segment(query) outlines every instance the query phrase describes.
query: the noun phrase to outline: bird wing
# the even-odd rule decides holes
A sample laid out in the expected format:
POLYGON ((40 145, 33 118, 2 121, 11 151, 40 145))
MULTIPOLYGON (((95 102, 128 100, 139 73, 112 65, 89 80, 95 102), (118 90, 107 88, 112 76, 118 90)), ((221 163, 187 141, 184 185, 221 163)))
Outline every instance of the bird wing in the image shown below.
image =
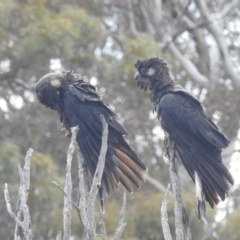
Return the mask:
POLYGON ((159 114, 161 117, 161 123, 165 131, 167 131, 176 144, 177 151, 185 167, 194 182, 195 180, 194 176, 196 171, 203 182, 203 190, 206 196, 206 199, 212 207, 219 202, 217 196, 218 194, 223 200, 229 188, 227 181, 233 184, 233 178, 222 162, 221 153, 221 148, 227 146, 228 140, 219 130, 215 124, 208 118, 205 112, 204 112, 200 103, 189 95, 182 92, 175 92, 164 95, 159 104, 158 108, 159 114))
POLYGON ((96 92, 96 88, 88 83, 83 81, 84 80, 80 80, 75 82, 70 85, 69 84, 69 89, 70 93, 76 96, 79 100, 83 102, 83 101, 87 100, 92 101, 100 101, 100 95, 96 92))
POLYGON ((63 109, 65 122, 71 127, 78 125, 80 129, 77 135, 77 141, 84 158, 87 167, 92 175, 94 175, 98 161, 98 157, 101 149, 102 131, 103 130, 100 115, 103 115, 108 125, 108 146, 106 156, 106 161, 102 180, 107 191, 110 192, 110 189, 118 188, 118 183, 120 182, 132 193, 132 187, 128 180, 129 179, 139 188, 141 180, 144 180, 143 175, 139 168, 146 169, 145 165, 141 162, 135 153, 123 138, 123 135, 128 134, 121 124, 117 122, 115 114, 110 109, 101 99, 99 95, 96 92, 94 87, 89 84, 82 81, 79 81, 70 85, 64 95, 64 105, 63 109))
POLYGON ((181 129, 189 132, 201 141, 211 145, 215 147, 219 150, 228 146, 229 142, 227 138, 219 129, 216 125, 209 117, 205 112, 200 102, 195 98, 188 93, 180 89, 179 91, 167 94, 161 99, 159 106, 163 112, 166 112, 176 125, 181 129))
POLYGON ((116 120, 116 115, 111 110, 105 102, 101 99, 100 95, 96 92, 96 88, 88 83, 83 81, 78 81, 69 86, 69 92, 73 95, 77 97, 81 102, 87 101, 91 101, 98 102, 97 104, 101 107, 104 115, 108 124, 120 132, 125 135, 128 135, 127 131, 123 128, 121 124, 119 124, 116 120))

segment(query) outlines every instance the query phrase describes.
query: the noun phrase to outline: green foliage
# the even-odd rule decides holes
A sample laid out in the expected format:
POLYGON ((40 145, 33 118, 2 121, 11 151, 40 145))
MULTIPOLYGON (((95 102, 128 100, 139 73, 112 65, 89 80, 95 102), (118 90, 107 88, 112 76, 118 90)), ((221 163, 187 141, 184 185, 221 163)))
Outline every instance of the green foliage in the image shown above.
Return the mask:
POLYGON ((145 240, 143 239, 150 240, 164 239, 161 227, 160 214, 160 208, 163 197, 162 195, 158 194, 154 194, 147 197, 147 198, 142 201, 138 201, 135 207, 135 211, 134 218, 135 227, 134 236, 138 236, 138 239, 145 240))
POLYGON ((161 54, 161 44, 156 42, 152 37, 145 35, 143 35, 139 38, 134 39, 130 38, 125 38, 123 41, 124 57, 121 62, 121 64, 119 67, 119 71, 125 74, 133 81, 133 77, 136 71, 135 67, 134 69, 134 63, 135 65, 137 59, 142 59, 151 57, 158 56, 161 54))
POLYGON ((55 181, 63 186, 64 180, 57 173, 57 168, 55 164, 50 156, 46 154, 35 153, 32 159, 31 168, 31 176, 30 189, 28 203, 30 207, 30 213, 32 217, 33 228, 34 236, 39 239, 43 236, 48 236, 51 231, 54 237, 58 231, 61 229, 62 221, 62 207, 61 209, 63 198, 62 194, 50 181, 55 181), (39 206, 41 207, 39 212, 39 206))
POLYGON ((85 51, 93 51, 98 44, 102 42, 105 36, 102 24, 96 19, 90 18, 83 9, 75 9, 69 6, 64 8, 58 13, 48 11, 22 29, 22 34, 23 38, 20 43, 19 50, 20 48, 23 54, 36 54, 45 51, 51 53, 51 57, 57 57, 71 59, 76 59, 77 56, 84 57, 87 52, 85 51), (79 48, 79 52, 75 51, 79 48))
POLYGON ((0 226, 1 237, 2 235, 6 239, 13 235, 14 224, 8 213, 7 214, 6 206, 4 198, 4 183, 8 183, 9 185, 9 189, 12 206, 14 209, 17 198, 18 184, 19 179, 17 167, 19 163, 19 161, 23 159, 23 157, 20 152, 18 147, 15 145, 9 142, 3 142, 0 146, 0 158, 1 162, 0 167, 0 183, 1 181, 0 188, 0 212, 2 217, 0 219, 0 226))
POLYGON ((21 160, 23 156, 22 155, 18 146, 15 145, 10 142, 3 142, 0 146, 0 157, 1 161, 0 168, 0 182, 3 183, 7 182, 8 183, 12 183, 16 181, 17 173, 17 166, 20 162, 18 161, 21 160))

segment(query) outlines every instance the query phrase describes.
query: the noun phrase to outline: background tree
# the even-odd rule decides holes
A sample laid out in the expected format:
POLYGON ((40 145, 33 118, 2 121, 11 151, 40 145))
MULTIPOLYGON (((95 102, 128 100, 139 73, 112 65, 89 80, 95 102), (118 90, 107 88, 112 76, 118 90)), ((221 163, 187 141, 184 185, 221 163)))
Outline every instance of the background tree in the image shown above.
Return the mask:
MULTIPOLYGON (((55 177, 61 178, 65 169, 65 154, 69 140, 61 130, 57 115, 39 105, 36 101, 33 91, 36 81, 43 75, 50 71, 66 69, 80 72, 88 78, 91 83, 97 86, 104 99, 118 114, 121 121, 130 134, 129 141, 149 169, 149 174, 166 186, 169 181, 167 161, 162 156, 162 147, 163 133, 155 116, 152 112, 148 94, 137 89, 134 80, 134 64, 138 58, 161 56, 169 62, 174 79, 202 101, 209 113, 231 140, 231 144, 224 154, 224 161, 230 166, 235 177, 238 173, 237 164, 239 157, 240 80, 239 75, 239 29, 240 4, 238 0, 226 1, 193 0, 188 1, 172 0, 157 0, 149 1, 143 0, 109 1, 97 0, 71 0, 67 1, 59 0, 50 1, 42 0, 0 0, 0 112, 1 182, 15 182, 12 165, 19 161, 29 147, 40 153, 33 164, 33 189, 29 196, 30 211, 32 211, 32 220, 43 223, 42 227, 34 230, 36 237, 50 238, 49 232, 56 231, 62 220, 58 210, 58 204, 62 204, 60 194, 56 193, 56 189, 44 189, 48 181, 55 177), (51 214, 38 215, 42 210, 49 212, 51 208, 51 214), (49 208, 45 209, 45 201, 49 201, 49 208), (47 230, 44 221, 50 221, 47 230), (55 216, 57 220, 52 221, 50 216, 55 216)), ((205 226, 197 222, 193 185, 180 165, 179 170, 183 190, 187 190, 183 200, 188 207, 193 235, 197 239, 215 239, 218 235, 232 239, 238 239, 238 227, 230 223, 236 220, 239 203, 238 178, 229 199, 216 211, 208 210, 210 224, 205 226), (236 235, 230 235, 228 226, 232 227, 236 235), (214 221, 220 219, 220 212, 225 221, 214 221)), ((140 191, 136 190, 134 195, 128 195, 128 224, 123 238, 141 238, 142 225, 154 227, 151 222, 151 210, 144 204, 151 200, 152 205, 156 206, 155 213, 160 207, 160 200, 153 200, 156 193, 161 200, 163 194, 147 182, 140 191)), ((11 238, 11 222, 4 207, 1 211, 1 221, 0 234, 2 239, 11 238)), ((110 229, 112 224, 110 212, 121 204, 119 200, 120 196, 117 192, 107 200, 106 218, 110 229)), ((147 234, 144 239, 161 239, 160 220, 158 225, 150 230, 153 235, 147 234)), ((73 234, 78 235, 80 230, 77 226, 73 234)), ((0 206, 6 206, 1 201, 0 206)))

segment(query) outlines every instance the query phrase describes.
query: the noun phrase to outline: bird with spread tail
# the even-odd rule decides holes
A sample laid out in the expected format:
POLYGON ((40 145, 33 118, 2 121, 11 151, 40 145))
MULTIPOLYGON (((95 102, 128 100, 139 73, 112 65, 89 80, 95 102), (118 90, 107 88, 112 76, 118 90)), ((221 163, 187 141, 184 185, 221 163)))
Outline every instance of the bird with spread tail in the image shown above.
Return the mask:
POLYGON ((108 126, 108 144, 105 165, 102 178, 102 183, 99 192, 102 206, 103 204, 103 185, 108 193, 112 190, 119 188, 119 182, 130 192, 134 191, 131 182, 139 189, 141 186, 141 182, 145 181, 142 170, 146 170, 146 166, 138 157, 134 151, 125 140, 123 136, 128 134, 120 123, 116 119, 116 115, 101 98, 96 91, 95 87, 85 81, 81 75, 70 72, 59 72, 57 73, 49 73, 41 78, 36 85, 35 90, 39 102, 51 109, 57 111, 61 121, 69 133, 71 133, 71 127, 78 126, 79 128, 76 138, 79 147, 83 155, 85 166, 93 177, 98 163, 98 157, 100 153, 103 129, 100 116, 103 115, 108 126))
POLYGON ((233 177, 222 161, 221 151, 229 145, 229 140, 220 130, 207 114, 204 110, 202 104, 194 97, 172 79, 169 73, 169 69, 165 60, 157 57, 141 61, 139 59, 135 65, 137 71, 135 78, 138 87, 145 90, 150 90, 150 98, 156 111, 162 127, 169 137, 175 144, 176 152, 196 186, 196 193, 198 204, 198 208, 199 218, 206 222, 206 217, 205 200, 209 203, 212 208, 219 202, 219 196, 223 201, 230 188, 229 183, 234 184, 233 177))

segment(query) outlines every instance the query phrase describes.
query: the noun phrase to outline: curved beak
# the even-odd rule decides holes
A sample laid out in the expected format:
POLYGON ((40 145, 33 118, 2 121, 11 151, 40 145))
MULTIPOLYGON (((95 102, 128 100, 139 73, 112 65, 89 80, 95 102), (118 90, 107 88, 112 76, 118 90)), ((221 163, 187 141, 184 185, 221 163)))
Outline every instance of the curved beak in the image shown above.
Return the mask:
POLYGON ((139 72, 136 72, 135 77, 134 75, 135 81, 138 81, 140 79, 141 75, 140 76, 139 72))

